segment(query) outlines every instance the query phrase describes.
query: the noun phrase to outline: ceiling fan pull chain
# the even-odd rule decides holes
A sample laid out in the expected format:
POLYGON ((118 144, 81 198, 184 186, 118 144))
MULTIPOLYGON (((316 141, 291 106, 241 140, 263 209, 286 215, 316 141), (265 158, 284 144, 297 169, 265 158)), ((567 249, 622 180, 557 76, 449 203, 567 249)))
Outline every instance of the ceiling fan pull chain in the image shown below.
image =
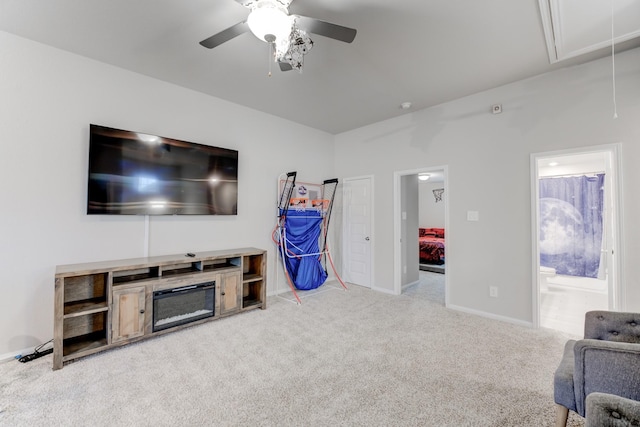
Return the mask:
POLYGON ((612 75, 613 97, 613 120, 618 118, 617 112, 616 89, 616 79, 615 72, 616 74, 615 65, 615 43, 614 20, 614 0, 611 0, 611 44, 612 66, 612 75))
POLYGON ((271 67, 271 63, 272 49, 273 43, 268 43, 269 46, 268 51, 268 61, 269 65, 268 72, 268 77, 270 77, 272 76, 271 67))

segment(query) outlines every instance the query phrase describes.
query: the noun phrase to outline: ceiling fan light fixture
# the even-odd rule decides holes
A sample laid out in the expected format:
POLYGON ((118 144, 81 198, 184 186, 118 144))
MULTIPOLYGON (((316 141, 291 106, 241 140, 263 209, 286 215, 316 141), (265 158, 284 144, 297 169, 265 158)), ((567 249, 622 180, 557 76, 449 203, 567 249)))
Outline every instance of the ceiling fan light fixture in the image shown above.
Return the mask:
POLYGON ((286 44, 282 45, 276 45, 276 62, 289 64, 291 68, 302 72, 304 57, 311 49, 314 43, 305 31, 298 28, 294 24, 290 38, 286 44))
POLYGON ((259 39, 266 42, 280 42, 289 38, 292 30, 293 20, 288 14, 287 9, 270 0, 264 0, 259 2, 252 10, 247 19, 247 24, 254 35, 259 39))

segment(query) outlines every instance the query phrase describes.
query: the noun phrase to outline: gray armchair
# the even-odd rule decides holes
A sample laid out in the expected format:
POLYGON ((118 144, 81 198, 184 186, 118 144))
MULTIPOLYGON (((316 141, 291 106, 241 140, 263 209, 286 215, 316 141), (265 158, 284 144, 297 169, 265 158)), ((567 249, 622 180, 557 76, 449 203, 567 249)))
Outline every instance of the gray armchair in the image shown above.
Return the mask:
POLYGON ((640 401, 628 399, 614 395, 595 392, 588 395, 586 399, 586 422, 585 427, 619 427, 640 426, 640 401))
POLYGON ((584 339, 576 341, 571 340, 566 343, 562 360, 554 375, 554 398, 556 405, 556 427, 566 427, 569 409, 585 417, 585 399, 590 393, 598 392, 611 394, 633 400, 640 401, 640 314, 605 311, 592 311, 585 314, 585 330, 584 339))

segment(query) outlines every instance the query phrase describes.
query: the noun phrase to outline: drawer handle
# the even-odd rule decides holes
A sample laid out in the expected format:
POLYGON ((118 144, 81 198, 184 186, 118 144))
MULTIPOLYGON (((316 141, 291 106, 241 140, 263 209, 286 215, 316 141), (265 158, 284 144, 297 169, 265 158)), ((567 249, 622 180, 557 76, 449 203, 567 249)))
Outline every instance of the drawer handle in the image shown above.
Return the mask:
POLYGON ((140 314, 144 314, 145 312, 144 308, 143 310, 142 308, 140 311, 140 314))

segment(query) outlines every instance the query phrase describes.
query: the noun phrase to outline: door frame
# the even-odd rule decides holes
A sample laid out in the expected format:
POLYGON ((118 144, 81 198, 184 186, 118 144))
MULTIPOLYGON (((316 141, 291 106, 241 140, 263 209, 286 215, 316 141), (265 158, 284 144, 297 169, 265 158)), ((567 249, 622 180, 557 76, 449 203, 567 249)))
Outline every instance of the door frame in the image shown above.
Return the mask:
POLYGON ((347 216, 347 211, 344 207, 346 187, 347 182, 355 181, 364 179, 368 179, 370 183, 370 195, 369 199, 370 205, 370 222, 369 239, 370 237, 369 272, 370 281, 369 288, 371 289, 375 289, 375 271, 374 267, 375 253, 375 244, 376 240, 374 234, 375 234, 374 219, 374 175, 362 175, 343 179, 342 196, 343 205, 342 214, 342 234, 343 238, 342 243, 342 254, 341 258, 342 264, 342 271, 345 272, 347 271, 346 267, 348 262, 348 253, 346 243, 344 238, 347 234, 348 223, 347 216))
MULTIPOLYGON (((394 196, 393 202, 394 242, 394 268, 393 272, 394 290, 394 295, 400 295, 402 291, 402 249, 401 245, 402 227, 401 211, 402 209, 402 199, 401 182, 403 176, 439 171, 443 171, 444 181, 443 185, 445 196, 443 201, 444 205, 445 216, 444 220, 447 239, 446 250, 449 254, 451 246, 449 236, 451 236, 449 213, 449 201, 450 200, 448 165, 442 165, 394 172, 394 180, 393 184, 394 196)), ((449 305, 449 280, 450 274, 446 273, 451 268, 450 257, 447 256, 445 276, 445 307, 449 305)))
POLYGON ((610 159, 611 203, 615 211, 610 214, 613 222, 613 235, 614 239, 612 250, 614 255, 611 267, 612 283, 608 290, 610 310, 625 310, 626 295, 623 286, 623 260, 621 248, 623 247, 623 214, 621 144, 611 144, 537 153, 531 153, 530 158, 531 186, 531 213, 532 265, 532 322, 534 327, 540 328, 540 256, 539 237, 540 233, 539 214, 539 185, 538 160, 550 157, 575 155, 605 152, 609 153, 610 159))

